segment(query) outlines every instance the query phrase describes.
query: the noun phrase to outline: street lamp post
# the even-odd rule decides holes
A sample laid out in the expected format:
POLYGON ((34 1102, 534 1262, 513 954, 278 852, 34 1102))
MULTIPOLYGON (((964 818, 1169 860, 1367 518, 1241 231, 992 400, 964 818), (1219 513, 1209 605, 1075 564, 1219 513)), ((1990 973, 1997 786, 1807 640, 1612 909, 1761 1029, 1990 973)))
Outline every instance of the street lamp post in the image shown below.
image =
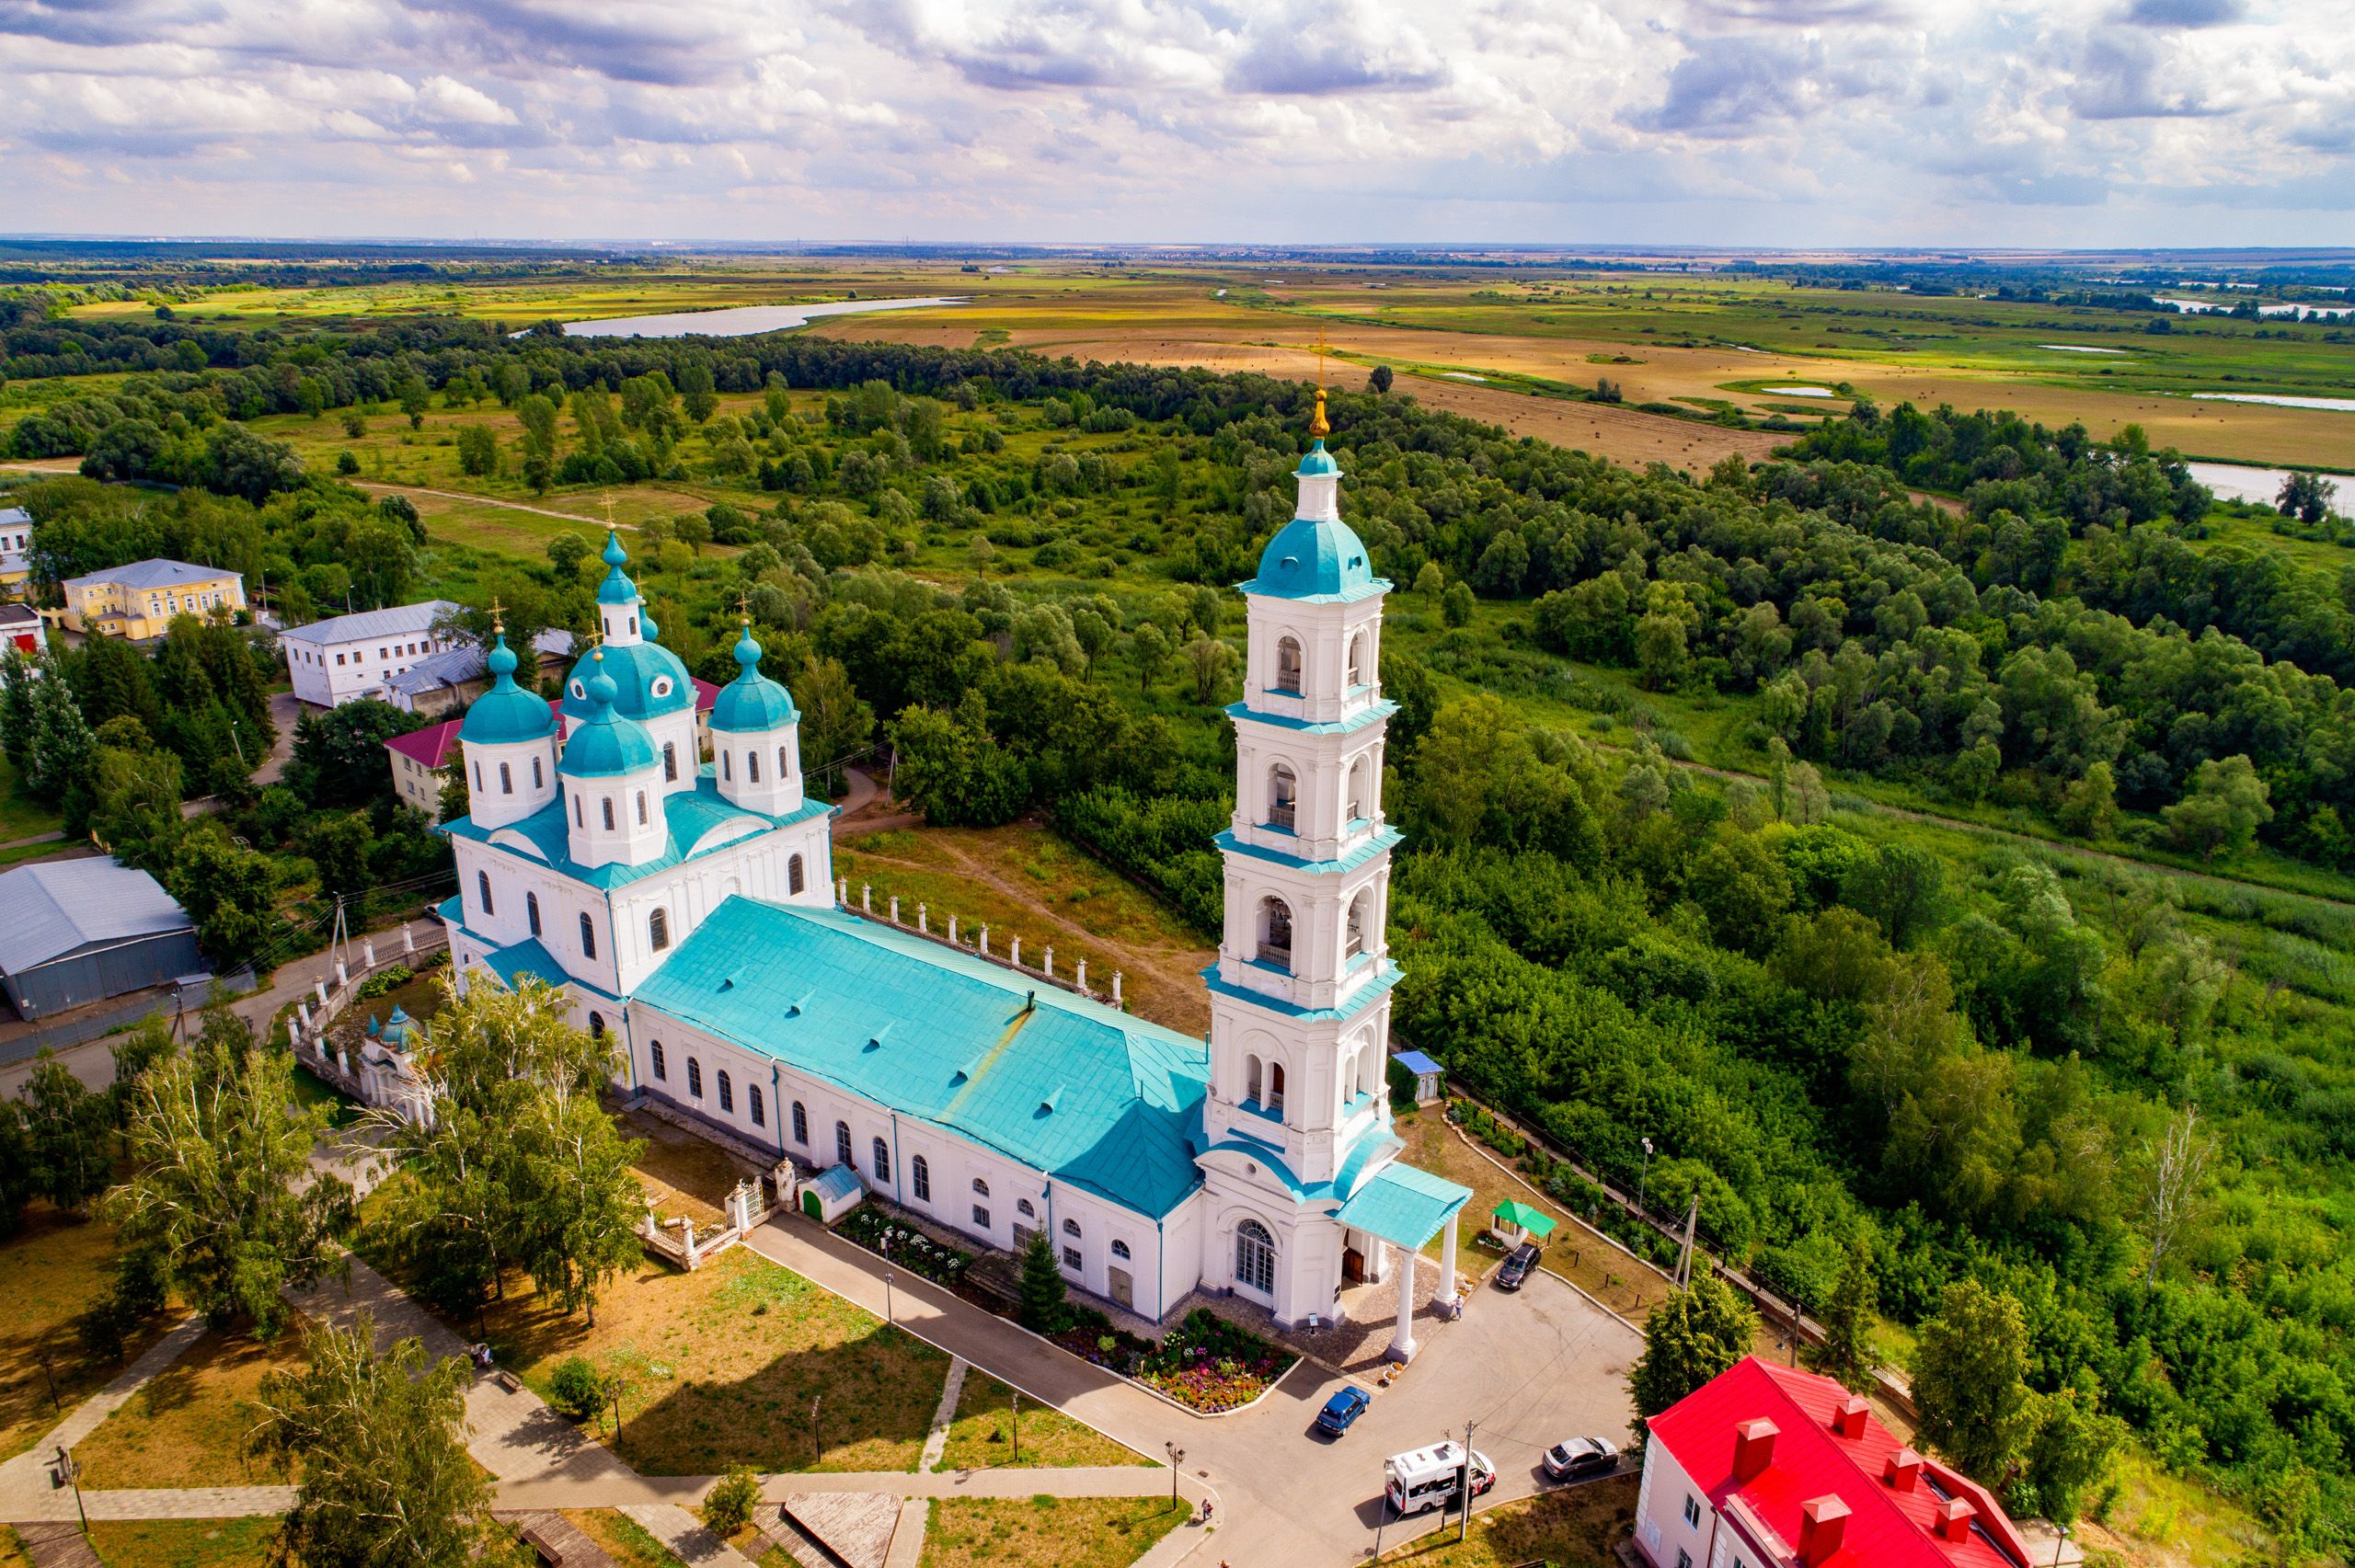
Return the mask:
POLYGON ((1185 1450, 1172 1442, 1165 1441, 1165 1448, 1168 1456, 1172 1477, 1171 1498, 1174 1506, 1178 1501, 1178 1482, 1179 1467, 1185 1458, 1185 1450))
POLYGON ((1648 1161, 1654 1150, 1652 1139, 1647 1136, 1642 1139, 1643 1162, 1639 1177, 1639 1194, 1638 1202, 1639 1217, 1648 1211, 1645 1206, 1645 1196, 1648 1189, 1648 1161))
POLYGON ((66 1448, 62 1444, 57 1446, 58 1468, 62 1476, 73 1485, 83 1534, 88 1536, 88 1523, 79 1482, 79 1466, 66 1448))
POLYGON ((2053 1560, 2054 1568, 2060 1568, 2067 1541, 2072 1533, 2071 1527, 2065 1523, 2062 1523, 2057 1526, 2055 1556, 2053 1560))
POLYGON ((1019 1391, 1009 1388, 1012 1426, 1013 1458, 1017 1465, 1019 1460, 1019 1391))

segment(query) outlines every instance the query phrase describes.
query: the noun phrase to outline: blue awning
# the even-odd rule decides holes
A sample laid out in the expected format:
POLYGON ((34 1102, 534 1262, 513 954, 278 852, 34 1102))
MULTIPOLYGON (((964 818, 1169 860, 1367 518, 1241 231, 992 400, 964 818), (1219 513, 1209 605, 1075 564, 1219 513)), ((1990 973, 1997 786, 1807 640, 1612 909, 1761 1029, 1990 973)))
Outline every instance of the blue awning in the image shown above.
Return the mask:
POLYGON ((1418 1050, 1404 1050, 1395 1053, 1394 1059, 1408 1070, 1418 1075, 1437 1074, 1442 1071, 1441 1065, 1426 1054, 1418 1050))
POLYGON ((1471 1190, 1410 1166, 1394 1162, 1376 1173, 1344 1204, 1335 1218, 1346 1227, 1361 1230, 1414 1252, 1425 1244, 1457 1213, 1472 1196, 1471 1190))

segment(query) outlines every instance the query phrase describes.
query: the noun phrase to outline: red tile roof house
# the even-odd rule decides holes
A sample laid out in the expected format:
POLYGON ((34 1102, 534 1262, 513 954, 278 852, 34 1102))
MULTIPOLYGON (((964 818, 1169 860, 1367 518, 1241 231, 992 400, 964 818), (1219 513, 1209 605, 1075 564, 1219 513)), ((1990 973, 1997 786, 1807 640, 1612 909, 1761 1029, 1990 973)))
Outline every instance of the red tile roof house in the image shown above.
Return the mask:
POLYGON ((1868 1403, 1832 1379, 1748 1357, 1651 1421, 1637 1513, 1636 1546, 1654 1568, 2032 1568, 2025 1541, 1992 1495, 1974 1482, 1905 1446, 1870 1413, 1868 1403))
MULTIPOLYGON (((463 715, 388 739, 385 743, 396 797, 402 804, 438 819, 440 808, 441 771, 457 760, 463 715)), ((693 677, 700 731, 717 700, 719 687, 693 677)), ((566 726, 558 702, 551 702, 561 733, 566 726)))

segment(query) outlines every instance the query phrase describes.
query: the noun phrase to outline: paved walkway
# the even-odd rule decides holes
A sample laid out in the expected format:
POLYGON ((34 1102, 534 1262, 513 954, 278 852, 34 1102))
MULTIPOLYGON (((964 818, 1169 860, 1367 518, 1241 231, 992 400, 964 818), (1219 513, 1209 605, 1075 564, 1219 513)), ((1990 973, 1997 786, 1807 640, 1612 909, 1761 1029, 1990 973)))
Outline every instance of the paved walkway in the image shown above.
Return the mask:
POLYGON ((754 1568, 752 1563, 683 1507, 673 1505, 643 1505, 624 1506, 620 1511, 642 1527, 693 1568, 754 1568))
POLYGON ((949 1427, 954 1420, 969 1366, 964 1360, 952 1356, 944 1382, 944 1388, 917 1467, 920 1471, 930 1472, 936 1469, 943 1458, 949 1427))

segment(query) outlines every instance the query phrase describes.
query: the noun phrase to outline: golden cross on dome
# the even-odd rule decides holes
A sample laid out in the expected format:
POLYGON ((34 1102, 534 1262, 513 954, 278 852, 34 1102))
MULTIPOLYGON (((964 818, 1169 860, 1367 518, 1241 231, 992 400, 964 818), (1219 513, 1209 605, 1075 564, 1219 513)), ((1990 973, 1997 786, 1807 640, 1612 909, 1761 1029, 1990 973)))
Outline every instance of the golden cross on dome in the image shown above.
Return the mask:
POLYGON ((749 625, 751 622, 749 612, 749 592, 740 587, 739 597, 739 610, 744 624, 749 625))
POLYGON ((503 625, 501 616, 501 607, 495 594, 489 608, 493 620, 494 635, 503 635, 503 625))

